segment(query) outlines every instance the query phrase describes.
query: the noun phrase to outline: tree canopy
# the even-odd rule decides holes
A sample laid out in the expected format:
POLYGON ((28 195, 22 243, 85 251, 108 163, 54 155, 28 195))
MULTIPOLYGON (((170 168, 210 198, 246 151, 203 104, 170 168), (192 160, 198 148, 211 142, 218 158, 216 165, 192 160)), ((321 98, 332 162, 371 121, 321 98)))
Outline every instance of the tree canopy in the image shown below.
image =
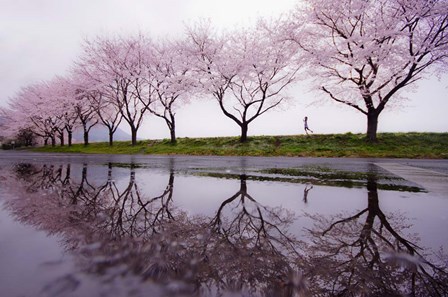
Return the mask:
POLYGON ((175 39, 154 39, 146 34, 100 36, 86 40, 82 45, 82 52, 74 62, 71 72, 65 76, 24 86, 10 101, 9 109, 4 111, 8 118, 3 134, 14 135, 26 129, 54 145, 58 138, 62 146, 66 137, 70 146, 72 130, 79 126, 84 129, 84 143, 88 145, 88 133, 91 127, 99 123, 106 126, 109 132, 109 144, 113 145, 113 134, 121 123, 127 123, 131 132, 132 145, 136 144, 138 131, 146 117, 151 114, 164 120, 169 130, 171 142, 176 143, 176 113, 195 98, 203 97, 215 100, 222 113, 241 129, 240 142, 247 142, 249 125, 263 115, 289 100, 302 100, 288 95, 288 88, 311 76, 317 87, 327 98, 353 108, 367 117, 367 140, 375 142, 380 113, 387 107, 400 102, 404 92, 425 76, 446 71, 448 52, 448 4, 446 0, 378 0, 344 0, 336 3, 322 0, 306 0, 289 14, 275 20, 260 20, 252 28, 241 28, 219 33, 210 23, 200 22, 186 28, 185 36, 175 39))

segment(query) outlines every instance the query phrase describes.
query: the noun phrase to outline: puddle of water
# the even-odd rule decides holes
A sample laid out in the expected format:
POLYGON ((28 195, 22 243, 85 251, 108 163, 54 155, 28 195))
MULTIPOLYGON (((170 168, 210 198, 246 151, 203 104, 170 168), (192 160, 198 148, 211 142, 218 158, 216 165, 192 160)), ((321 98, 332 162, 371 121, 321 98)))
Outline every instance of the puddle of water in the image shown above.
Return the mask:
POLYGON ((306 167, 295 169, 259 169, 225 170, 201 168, 176 170, 174 166, 164 168, 138 164, 112 163, 104 164, 56 163, 51 164, 21 163, 2 168, 0 177, 2 204, 0 215, 0 255, 2 262, 0 286, 7 296, 189 296, 285 296, 388 295, 445 296, 448 291, 447 255, 442 251, 448 247, 446 210, 448 198, 432 196, 414 184, 398 178, 372 165, 362 172, 337 171, 327 168, 306 167))

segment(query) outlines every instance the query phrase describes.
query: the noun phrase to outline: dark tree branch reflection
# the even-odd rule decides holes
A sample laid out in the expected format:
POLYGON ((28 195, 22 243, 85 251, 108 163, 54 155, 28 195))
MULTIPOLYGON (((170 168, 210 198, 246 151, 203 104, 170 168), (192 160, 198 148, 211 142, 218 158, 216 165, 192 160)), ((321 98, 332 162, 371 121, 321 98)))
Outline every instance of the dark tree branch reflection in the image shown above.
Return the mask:
POLYGON ((240 189, 232 196, 222 202, 210 224, 213 230, 219 234, 223 235, 229 243, 235 246, 242 244, 246 247, 253 248, 267 247, 276 251, 276 243, 287 247, 292 240, 285 231, 292 222, 294 218, 293 213, 281 208, 269 208, 259 203, 248 193, 246 175, 240 175, 240 189), (229 211, 225 212, 226 208, 229 211))
POLYGON ((108 218, 106 221, 108 225, 101 226, 117 237, 129 236, 132 237, 138 237, 158 232, 162 229, 164 224, 174 219, 172 198, 173 194, 174 174, 171 170, 169 177, 168 183, 164 191, 160 195, 149 198, 143 197, 135 178, 135 168, 131 165, 129 182, 126 188, 122 191, 115 191, 102 194, 106 197, 112 197, 108 204, 103 203, 104 212, 107 213, 108 218))
MULTIPOLYGON (((166 187, 155 195, 150 196, 139 187, 138 170, 134 164, 124 168, 115 168, 110 162, 103 171, 105 181, 97 185, 89 182, 88 165, 84 164, 79 171, 75 165, 41 166, 22 164, 15 167, 15 176, 7 180, 17 199, 10 200, 9 205, 18 219, 64 238, 66 246, 76 257, 81 271, 103 276, 109 281, 131 274, 139 277, 143 283, 161 287, 159 295, 174 296, 218 296, 233 292, 238 295, 261 296, 446 296, 448 282, 446 256, 441 260, 427 254, 416 244, 417 239, 405 233, 409 226, 401 215, 386 212, 381 209, 376 177, 373 173, 367 180, 367 207, 354 213, 329 216, 308 214, 314 225, 307 233, 307 238, 299 239, 290 233, 291 224, 298 219, 295 213, 282 207, 269 207, 258 201, 251 192, 246 175, 240 175, 238 188, 234 194, 221 202, 212 216, 192 216, 175 206, 175 173, 172 165, 167 174, 166 187), (125 174, 124 184, 114 181, 117 170, 125 174)), ((308 202, 307 195, 313 186, 304 189, 304 204, 308 202)))
POLYGON ((367 207, 353 215, 340 215, 332 217, 327 217, 320 215, 309 215, 315 223, 314 228, 309 231, 309 242, 303 247, 308 251, 307 260, 305 264, 308 278, 313 285, 313 293, 317 295, 343 296, 444 296, 448 291, 448 279, 446 263, 434 264, 424 258, 423 250, 402 234, 408 227, 404 218, 394 214, 385 214, 380 207, 376 180, 374 175, 370 175, 367 184, 367 207))
MULTIPOLYGON (((245 291, 255 295, 265 294, 279 296, 290 296, 299 289, 304 290, 303 280, 297 272, 297 264, 293 259, 299 255, 295 248, 295 239, 287 233, 287 228, 293 218, 292 213, 280 208, 271 208, 264 206, 248 193, 245 175, 241 176, 239 189, 236 194, 222 203, 214 218, 202 217, 190 217, 184 212, 175 208, 173 200, 174 186, 174 172, 170 169, 167 186, 161 194, 153 197, 147 197, 142 194, 137 184, 135 167, 131 166, 129 170, 130 177, 127 186, 120 190, 111 179, 111 169, 109 165, 107 182, 92 191, 87 180, 87 171, 82 169, 80 182, 76 183, 72 180, 68 186, 78 190, 74 191, 60 190, 54 198, 46 197, 47 209, 31 220, 35 224, 44 225, 46 229, 61 233, 67 239, 67 247, 80 255, 85 271, 97 274, 113 273, 115 267, 125 265, 129 271, 148 279, 162 283, 180 282, 179 286, 191 293, 197 293, 206 288, 220 292, 236 291, 240 292, 245 291), (60 211, 60 217, 50 217, 46 215, 49 211, 57 213, 62 201, 70 206, 72 211, 60 211), (69 195, 77 193, 84 198, 77 198, 77 205, 72 205, 73 198, 69 195), (233 210, 229 213, 225 210, 229 207, 233 210)), ((17 213, 23 214, 23 209, 19 210, 16 204, 17 213)), ((62 182, 58 181, 58 186, 62 189, 62 182)), ((35 179, 40 179, 41 175, 35 175, 35 179)))
POLYGON ((240 178, 240 188, 236 193, 221 203, 215 215, 210 222, 211 233, 206 252, 206 259, 212 264, 214 275, 219 275, 217 281, 226 280, 239 289, 248 288, 259 288, 267 294, 281 295, 290 296, 293 292, 297 293, 306 291, 302 280, 297 272, 298 267, 294 259, 301 257, 296 249, 297 240, 288 232, 288 228, 294 219, 294 214, 281 207, 272 208, 265 206, 258 202, 248 191, 246 175, 242 174, 240 178), (289 282, 293 276, 297 278, 297 282, 289 282))

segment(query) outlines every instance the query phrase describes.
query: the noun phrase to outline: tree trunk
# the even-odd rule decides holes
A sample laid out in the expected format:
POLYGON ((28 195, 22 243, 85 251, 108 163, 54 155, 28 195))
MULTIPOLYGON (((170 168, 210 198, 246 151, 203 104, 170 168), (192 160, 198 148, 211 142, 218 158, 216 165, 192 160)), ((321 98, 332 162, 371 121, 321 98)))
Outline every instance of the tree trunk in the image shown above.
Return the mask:
POLYGON ((84 130, 84 146, 88 146, 89 144, 89 132, 86 130, 84 130))
POLYGON ((112 164, 110 161, 108 164, 108 177, 107 181, 109 184, 112 180, 112 164))
POLYGON ((68 145, 69 147, 72 146, 72 131, 68 131, 68 145))
POLYGON ((55 136, 51 136, 51 143, 52 147, 55 147, 56 145, 56 141, 55 136))
POLYGON ((60 144, 60 146, 64 146, 65 144, 64 134, 62 131, 59 136, 60 144))
POLYGON ((70 162, 67 166, 66 171, 66 175, 63 182, 64 185, 69 183, 70 182, 71 170, 70 162))
POLYGON ((248 123, 243 123, 240 125, 241 129, 241 133, 240 142, 242 143, 247 142, 248 123))
POLYGON ((177 140, 176 139, 176 135, 174 127, 170 129, 171 144, 175 144, 177 140))
POLYGON ((368 202, 368 213, 362 230, 360 235, 360 239, 366 241, 370 238, 372 231, 375 219, 380 212, 378 196, 377 187, 377 182, 375 177, 371 175, 367 177, 368 202))
POLYGON ((44 138, 44 146, 47 146, 48 144, 48 138, 44 138))
POLYGON ((170 130, 171 144, 175 144, 177 142, 175 128, 175 120, 174 113, 173 115, 170 111, 170 120, 169 122, 167 118, 166 120, 167 124, 170 130))
POLYGON ((367 140, 370 142, 376 142, 377 140, 377 136, 378 118, 379 114, 375 111, 369 111, 367 117, 367 140))
POLYGON ((132 146, 135 146, 137 143, 137 129, 135 127, 131 127, 131 136, 132 146))
POLYGON ((114 135, 113 129, 109 129, 109 146, 113 146, 113 133, 114 135))

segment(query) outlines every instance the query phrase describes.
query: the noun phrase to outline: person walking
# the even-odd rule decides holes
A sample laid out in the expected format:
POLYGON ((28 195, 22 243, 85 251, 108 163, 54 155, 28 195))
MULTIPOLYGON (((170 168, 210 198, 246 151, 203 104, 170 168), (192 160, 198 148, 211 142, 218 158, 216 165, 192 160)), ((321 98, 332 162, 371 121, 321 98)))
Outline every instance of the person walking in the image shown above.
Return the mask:
POLYGON ((308 135, 308 131, 310 131, 312 133, 314 132, 309 128, 308 123, 308 118, 306 115, 303 121, 304 121, 304 129, 307 135, 308 135))
POLYGON ((304 203, 307 203, 308 201, 308 193, 312 188, 313 190, 313 185, 309 185, 307 184, 304 189, 303 199, 304 203))

